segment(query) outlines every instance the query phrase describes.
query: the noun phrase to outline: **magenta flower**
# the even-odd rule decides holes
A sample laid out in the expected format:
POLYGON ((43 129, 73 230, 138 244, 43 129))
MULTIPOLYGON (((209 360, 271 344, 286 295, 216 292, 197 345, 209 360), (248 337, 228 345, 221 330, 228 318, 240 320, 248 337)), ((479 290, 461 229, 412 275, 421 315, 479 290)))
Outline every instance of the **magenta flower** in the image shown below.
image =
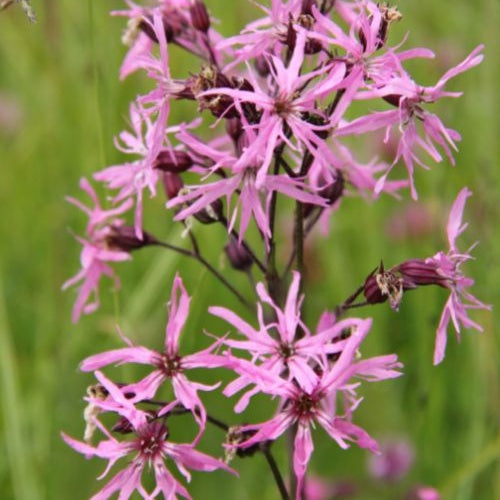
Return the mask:
POLYGON ((134 134, 127 131, 121 132, 119 136, 121 144, 115 140, 115 146, 121 151, 128 154, 138 155, 141 159, 119 165, 110 166, 93 175, 96 180, 106 183, 108 188, 120 190, 118 194, 114 199, 114 203, 126 199, 136 198, 135 224, 136 236, 142 238, 142 202, 144 189, 149 189, 151 196, 156 196, 156 187, 159 177, 158 171, 152 166, 163 145, 165 133, 164 117, 159 118, 154 125, 150 119, 140 112, 136 104, 132 103, 130 107, 130 119, 134 134))
POLYGON ((402 366, 397 360, 396 354, 356 361, 354 355, 371 327, 371 320, 359 320, 359 326, 353 329, 339 357, 332 367, 324 366, 324 371, 315 376, 315 383, 311 385, 307 379, 307 389, 302 383, 303 379, 285 380, 270 371, 244 360, 234 360, 232 368, 258 386, 261 392, 281 398, 277 414, 271 419, 263 423, 242 426, 240 430, 245 433, 250 433, 251 437, 238 445, 245 448, 260 442, 275 440, 288 429, 296 425, 297 429, 295 437, 293 461, 294 470, 298 481, 296 499, 300 499, 305 472, 314 448, 310 429, 317 423, 343 448, 348 448, 347 441, 354 441, 361 447, 369 449, 374 452, 378 451, 377 443, 362 429, 350 422, 352 413, 362 400, 355 398, 355 389, 359 384, 352 381, 354 377, 377 381, 400 376, 398 369, 402 366), (345 415, 339 415, 336 406, 337 396, 345 393, 348 406, 345 415))
POLYGON ((258 150, 263 158, 259 166, 256 177, 256 186, 260 187, 263 183, 272 160, 275 149, 279 144, 286 143, 293 151, 301 152, 305 149, 327 161, 331 160, 331 153, 318 132, 332 127, 327 118, 315 106, 316 101, 323 99, 341 87, 346 71, 345 63, 335 61, 317 70, 307 73, 301 74, 305 53, 306 33, 302 29, 298 31, 293 53, 287 66, 277 56, 270 56, 269 64, 272 81, 266 88, 262 88, 256 77, 248 66, 248 76, 254 91, 222 87, 205 91, 201 96, 216 95, 226 95, 234 99, 234 106, 243 116, 242 103, 252 103, 262 112, 256 139, 247 146, 235 166, 236 170, 248 164, 249 157, 254 158, 258 150), (308 111, 321 118, 329 125, 316 125, 306 118, 308 111), (290 130, 297 141, 295 146, 288 137, 290 130), (325 77, 313 84, 311 82, 320 75, 325 77))
POLYGON ((296 20, 301 13, 302 9, 303 0, 271 0, 271 6, 269 8, 261 4, 257 4, 260 9, 267 15, 247 25, 238 35, 219 41, 216 47, 220 50, 226 51, 234 45, 242 46, 235 51, 235 59, 224 68, 227 70, 244 61, 260 56, 265 53, 274 54, 278 54, 283 45, 286 41, 288 32, 290 28, 290 23, 296 20))
MULTIPOLYGON (((321 197, 307 191, 307 187, 301 180, 293 179, 286 175, 275 175, 263 174, 260 185, 256 182, 260 171, 258 166, 262 163, 262 157, 256 149, 252 150, 253 156, 246 154, 245 159, 246 163, 242 163, 242 158, 216 147, 203 142, 191 134, 182 131, 177 136, 201 163, 209 161, 209 168, 207 174, 223 169, 228 169, 233 174, 210 183, 186 186, 187 193, 181 194, 167 203, 167 208, 171 208, 187 203, 187 207, 180 210, 175 216, 175 220, 182 220, 208 207, 219 198, 226 198, 228 210, 228 231, 232 230, 240 213, 239 232, 242 239, 252 217, 266 240, 270 237, 268 206, 269 196, 275 191, 302 202, 325 206, 325 201, 321 197), (235 208, 231 208, 232 195, 237 195, 235 208)), ((258 138, 250 128, 246 133, 249 145, 258 138)))
POLYGON ((413 464, 415 459, 415 454, 413 446, 406 439, 393 439, 381 444, 381 453, 378 455, 373 455, 369 457, 368 468, 370 475, 374 478, 382 481, 393 482, 401 480, 409 471, 413 464))
POLYGON ((483 46, 481 45, 472 51, 466 59, 444 74, 434 87, 424 87, 417 85, 401 67, 399 76, 388 80, 376 88, 358 93, 358 98, 371 98, 382 97, 390 103, 395 105, 399 109, 378 112, 356 119, 349 123, 339 126, 336 132, 337 136, 360 134, 384 128, 387 141, 393 129, 399 131, 400 136, 395 159, 385 174, 379 180, 376 187, 376 192, 380 192, 388 175, 396 163, 401 159, 405 162, 410 183, 412 198, 418 199, 413 177, 415 164, 428 168, 417 154, 417 147, 421 148, 436 162, 443 161, 436 145, 442 148, 452 164, 455 164, 451 149, 457 150, 455 142, 460 140, 460 135, 454 130, 446 128, 438 116, 425 110, 422 105, 435 102, 442 97, 459 97, 462 93, 444 91, 443 88, 449 79, 480 64, 483 58, 482 52, 483 46), (423 138, 418 134, 421 125, 423 138))
MULTIPOLYGON (((316 367, 327 365, 327 355, 339 354, 347 342, 340 338, 345 329, 358 328, 366 324, 362 320, 350 319, 329 324, 312 336, 300 317, 300 308, 303 298, 298 296, 300 277, 299 272, 294 272, 284 309, 280 309, 271 298, 261 282, 257 286, 257 292, 261 302, 257 304, 258 312, 259 328, 255 329, 232 311, 222 307, 210 307, 209 312, 223 319, 235 327, 247 339, 243 340, 225 339, 224 344, 234 349, 247 351, 251 356, 253 362, 258 364, 259 368, 279 376, 287 372, 289 381, 295 381, 308 392, 312 391, 317 383, 316 367), (265 325, 262 303, 270 305, 274 311, 276 321, 265 325)), ((243 375, 228 385, 224 391, 225 396, 230 396, 253 383, 251 379, 243 375)), ((257 385, 243 396, 234 409, 238 412, 243 411, 254 394, 261 391, 257 385)), ((322 321, 321 326, 326 322, 322 321)))
POLYGON ((108 439, 100 441, 95 447, 72 438, 62 432, 62 437, 67 444, 88 458, 95 456, 110 461, 100 479, 105 476, 118 460, 133 455, 127 466, 113 477, 91 500, 106 500, 119 491, 119 499, 128 500, 135 490, 145 499, 152 499, 163 493, 163 499, 174 500, 179 495, 187 499, 191 498, 188 492, 166 467, 165 460, 172 460, 179 471, 189 483, 190 475, 187 469, 211 471, 221 468, 233 473, 235 472, 220 461, 197 450, 191 444, 176 444, 168 441, 168 430, 163 420, 155 420, 149 415, 135 408, 134 404, 124 396, 121 390, 101 373, 96 371, 96 376, 109 395, 104 399, 90 399, 91 403, 99 407, 104 411, 115 411, 129 422, 133 436, 130 440, 121 442, 114 438, 96 418, 95 423, 108 439), (148 493, 142 485, 141 479, 145 468, 153 467, 156 485, 152 492, 148 493))
POLYGON ((150 399, 155 395, 159 387, 167 380, 171 381, 175 397, 174 401, 170 403, 161 410, 160 414, 166 413, 172 408, 179 403, 192 412, 200 427, 199 438, 204 429, 206 421, 206 411, 198 395, 198 390, 213 390, 219 385, 209 386, 188 380, 184 373, 187 370, 200 367, 209 368, 225 366, 228 362, 225 358, 210 353, 221 343, 218 342, 206 349, 197 353, 183 356, 179 352, 179 338, 188 315, 190 299, 183 285, 181 278, 177 275, 174 280, 169 305, 169 311, 165 339, 165 349, 162 353, 140 346, 135 346, 126 338, 129 347, 105 352, 86 358, 81 365, 81 371, 93 371, 105 366, 112 364, 134 363, 151 365, 155 368, 150 374, 137 383, 131 384, 126 387, 127 391, 134 394, 132 401, 137 402, 150 399))
POLYGON ((460 324, 467 328, 473 328, 479 331, 483 331, 482 327, 470 319, 467 313, 467 309, 483 309, 490 310, 491 306, 484 304, 466 290, 474 284, 474 280, 462 274, 460 267, 463 263, 472 258, 469 253, 471 249, 466 252, 460 252, 456 246, 455 240, 466 228, 468 224, 462 224, 462 217, 466 199, 472 194, 467 188, 463 188, 458 195, 450 211, 447 228, 447 235, 450 248, 447 254, 439 252, 424 262, 435 265, 437 273, 444 281, 440 284, 450 289, 451 293, 446 303, 438 326, 434 354, 434 364, 439 364, 444 358, 447 336, 447 329, 451 320, 458 339, 460 335, 460 324))
POLYGON ((114 247, 110 243, 109 238, 113 232, 113 227, 120 225, 124 222, 114 217, 127 211, 132 205, 131 200, 126 200, 120 205, 109 210, 103 210, 93 188, 86 179, 81 179, 80 186, 90 197, 94 204, 91 209, 75 199, 68 196, 67 200, 78 207, 88 215, 89 219, 86 230, 88 240, 77 236, 75 237, 83 246, 80 257, 81 269, 75 276, 65 282, 62 287, 64 290, 82 281, 72 312, 72 320, 75 324, 82 314, 89 314, 97 309, 99 305, 99 281, 104 274, 114 280, 115 286, 119 286, 119 280, 115 275, 112 268, 106 263, 128 260, 131 258, 129 253, 114 247))

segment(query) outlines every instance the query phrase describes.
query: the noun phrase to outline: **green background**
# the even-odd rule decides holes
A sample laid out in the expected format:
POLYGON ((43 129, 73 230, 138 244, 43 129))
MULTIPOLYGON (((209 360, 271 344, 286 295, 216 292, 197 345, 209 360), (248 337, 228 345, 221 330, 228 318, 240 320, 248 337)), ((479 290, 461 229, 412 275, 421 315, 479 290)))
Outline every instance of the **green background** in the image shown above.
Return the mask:
MULTIPOLYGON (((78 179, 122 159, 113 146, 113 137, 125 126, 129 100, 150 86, 140 75, 119 83, 117 73, 125 50, 119 41, 124 19, 109 17, 108 10, 122 7, 121 2, 49 0, 33 3, 39 22, 31 26, 17 5, 0 13, 0 204, 2 211, 0 230, 0 498, 21 500, 87 498, 99 489, 94 479, 104 469, 102 461, 87 461, 64 444, 59 435, 61 429, 76 437, 82 434, 83 393, 93 377, 77 372, 79 360, 92 353, 121 345, 114 326, 118 322, 130 337, 151 347, 160 347, 164 336, 165 304, 174 272, 180 268, 188 290, 193 295, 191 315, 183 336, 184 353, 207 343, 202 328, 221 335, 228 325, 207 316, 208 305, 239 306, 205 271, 166 252, 149 249, 134 255, 133 263, 118 266, 123 285, 118 294, 103 286, 100 312, 84 318, 75 326, 69 321, 75 291, 61 293, 61 284, 78 270, 79 249, 71 234, 83 231, 85 221, 80 212, 63 200, 65 195, 79 196, 78 179)), ((417 82, 431 86, 447 67, 457 63, 479 43, 486 43, 484 64, 452 82, 449 88, 466 91, 463 98, 434 104, 444 121, 463 135, 455 169, 446 162, 416 174, 421 203, 432 216, 432 226, 417 237, 391 238, 386 221, 399 218, 411 203, 384 197, 377 205, 347 198, 334 216, 327 242, 317 237, 309 250, 309 282, 307 286, 307 315, 312 326, 322 310, 335 305, 356 288, 382 257, 389 266, 410 257, 426 257, 445 247, 444 229, 447 212, 457 192, 466 184, 473 192, 464 217, 471 225, 461 241, 463 249, 480 239, 466 273, 476 278, 475 295, 492 305, 498 301, 499 210, 498 37, 500 2, 493 0, 441 2, 422 0, 399 5, 405 17, 393 31, 393 41, 410 31, 409 46, 429 46, 439 58, 412 65, 417 82)), ((446 295, 442 290, 423 289, 406 296, 397 315, 383 305, 367 311, 376 321, 363 352, 366 356, 396 352, 405 365, 404 378, 377 384, 366 384, 361 392, 366 397, 355 419, 375 437, 406 436, 416 448, 416 462, 405 481, 392 487, 377 485, 366 477, 366 453, 354 447, 344 452, 317 430, 314 438, 318 449, 309 469, 326 477, 354 480, 359 485, 359 498, 397 499, 416 482, 436 486, 446 499, 491 499, 500 497, 498 338, 494 329, 494 313, 481 311, 473 316, 485 329, 484 334, 465 331, 460 345, 450 338, 445 361, 438 367, 431 366, 434 333, 446 295)), ((212 474, 194 473, 190 490, 195 498, 278 498, 261 456, 232 464, 240 471, 240 480, 221 472, 212 474)), ((232 34, 257 14, 245 1, 206 0, 225 35, 232 34)), ((205 253, 243 290, 246 283, 219 258, 225 235, 221 229, 195 227, 205 253)), ((181 244, 179 229, 172 226, 160 199, 147 203, 147 225, 181 244)), ((212 413, 231 422, 231 402, 209 395, 205 400, 212 413)), ((197 67, 173 50, 173 75, 184 75, 197 67)), ((213 430, 203 443, 204 450, 218 454, 219 431, 213 430)), ((171 122, 186 118, 182 110, 174 112, 171 122)), ((254 420, 269 415, 269 408, 251 416, 254 420)), ((276 446, 277 457, 283 462, 282 443, 276 446)), ((287 214, 278 220, 286 228, 290 220, 287 214)))

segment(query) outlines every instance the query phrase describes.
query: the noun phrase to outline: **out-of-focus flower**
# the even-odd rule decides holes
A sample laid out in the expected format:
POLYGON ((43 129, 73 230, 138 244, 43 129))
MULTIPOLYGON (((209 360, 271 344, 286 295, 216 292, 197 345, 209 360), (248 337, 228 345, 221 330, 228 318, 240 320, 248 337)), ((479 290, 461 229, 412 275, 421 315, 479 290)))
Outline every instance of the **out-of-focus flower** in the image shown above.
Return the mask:
POLYGON ((400 439, 398 440, 392 440, 381 443, 380 448, 380 454, 369 456, 368 469, 371 476, 379 480, 391 482, 398 481, 406 475, 413 464, 415 454, 413 448, 407 440, 400 439))
POLYGON ((441 496, 438 491, 434 488, 429 486, 422 485, 414 486, 406 498, 408 500, 440 500, 441 496))

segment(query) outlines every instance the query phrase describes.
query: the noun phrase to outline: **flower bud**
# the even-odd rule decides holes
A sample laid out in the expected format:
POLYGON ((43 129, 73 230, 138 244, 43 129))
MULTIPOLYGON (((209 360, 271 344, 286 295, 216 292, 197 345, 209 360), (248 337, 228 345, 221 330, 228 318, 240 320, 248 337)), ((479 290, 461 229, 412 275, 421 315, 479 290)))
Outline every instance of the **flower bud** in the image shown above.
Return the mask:
POLYGON ((446 288, 446 278, 439 274, 437 270, 437 266, 434 262, 421 259, 411 259, 393 268, 400 273, 403 279, 403 285, 405 289, 409 289, 425 285, 438 285, 446 288))
POLYGON ((223 202, 219 199, 217 199, 205 208, 197 212, 193 215, 197 221, 203 224, 211 224, 220 220, 223 214, 223 202))
MULTIPOLYGON (((162 22, 166 40, 170 42, 183 30, 182 21, 178 14, 173 13, 169 13, 169 16, 163 16, 162 22)), ((140 30, 146 34, 153 42, 158 43, 158 38, 156 33, 153 27, 153 23, 152 18, 148 16, 140 21, 138 26, 140 30)))
POLYGON ((206 7, 203 1, 199 0, 194 0, 194 3, 190 7, 189 11, 190 11, 191 20, 193 27, 197 30, 205 33, 209 31, 210 25, 210 20, 208 12, 206 7))
POLYGON ((161 170, 165 172, 178 173, 186 171, 193 165, 193 161, 190 155, 184 151, 174 150, 164 150, 159 153, 153 163, 153 168, 161 170))
POLYGON ((210 110, 212 114, 218 118, 224 115, 225 118, 232 118, 239 117, 239 113, 234 106, 234 102, 232 98, 228 96, 220 94, 216 94, 207 96, 198 96, 205 91, 217 88, 233 88, 231 81, 221 72, 216 68, 212 66, 205 66, 198 75, 192 79, 191 89, 198 102, 200 110, 206 109, 210 110))
POLYGON ((121 434, 129 434, 133 432, 134 432, 134 428, 130 421, 124 417, 120 417, 116 423, 115 423, 111 429, 114 432, 121 434))
POLYGON ((317 2, 317 0, 302 0, 301 13, 304 15, 313 16, 312 8, 314 7, 318 7, 317 2))
POLYGON ((165 194, 169 200, 176 197, 181 189, 183 188, 183 182, 181 178, 177 173, 167 172, 163 172, 162 178, 164 187, 165 194))
POLYGON ((365 281, 363 293, 368 303, 373 304, 385 302, 388 298, 391 308, 397 311, 403 295, 403 279, 395 274, 392 270, 385 271, 382 263, 377 272, 369 275, 365 281))
POLYGON ((116 225, 109 226, 109 233, 106 237, 106 242, 108 247, 121 250, 127 252, 140 249, 146 246, 154 244, 157 242, 156 238, 148 233, 143 231, 143 238, 141 239, 137 238, 135 228, 131 226, 129 226, 114 224, 116 225))
MULTIPOLYGON (((333 181, 319 189, 317 193, 318 195, 327 200, 329 206, 335 205, 336 201, 340 199, 344 192, 345 182, 343 174, 339 171, 336 171, 336 177, 333 181)), ((303 216, 306 218, 312 213, 313 209, 318 206, 310 203, 303 204, 303 216)))
POLYGON ((384 101, 396 107, 400 107, 399 106, 402 96, 398 94, 390 94, 382 97, 384 101))
POLYGON ((227 133, 236 144, 241 135, 243 131, 241 120, 238 118, 232 118, 227 120, 226 121, 226 131, 227 133))
POLYGON ((238 270, 245 271, 249 269, 253 263, 252 258, 247 250, 243 245, 239 244, 237 240, 232 237, 229 242, 224 248, 226 254, 233 268, 238 270))
POLYGON ((270 67, 268 62, 265 56, 261 55, 258 55, 254 60, 254 66, 257 72, 260 76, 264 78, 268 76, 270 73, 270 67))

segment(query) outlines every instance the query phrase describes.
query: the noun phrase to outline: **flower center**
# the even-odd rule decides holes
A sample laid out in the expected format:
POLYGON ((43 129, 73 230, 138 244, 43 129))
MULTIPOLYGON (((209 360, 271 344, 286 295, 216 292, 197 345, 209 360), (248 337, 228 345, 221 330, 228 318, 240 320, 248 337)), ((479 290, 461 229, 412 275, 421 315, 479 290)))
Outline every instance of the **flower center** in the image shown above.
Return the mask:
POLYGON ((279 353, 280 357, 285 359, 286 360, 290 358, 295 355, 296 351, 294 345, 292 344, 285 343, 281 343, 279 347, 279 353))
POLYGON ((158 367, 164 373, 166 377, 171 378, 176 374, 182 371, 181 357, 177 355, 171 356, 164 354, 161 358, 161 362, 158 367))
POLYGON ((293 403, 294 411, 298 417, 310 417, 314 415, 317 405, 318 401, 316 396, 302 393, 299 397, 295 399, 293 403))
POLYGON ((141 454, 147 458, 153 458, 161 452, 162 446, 168 435, 168 428, 161 422, 156 421, 149 424, 138 433, 138 437, 137 444, 140 450, 141 454))

